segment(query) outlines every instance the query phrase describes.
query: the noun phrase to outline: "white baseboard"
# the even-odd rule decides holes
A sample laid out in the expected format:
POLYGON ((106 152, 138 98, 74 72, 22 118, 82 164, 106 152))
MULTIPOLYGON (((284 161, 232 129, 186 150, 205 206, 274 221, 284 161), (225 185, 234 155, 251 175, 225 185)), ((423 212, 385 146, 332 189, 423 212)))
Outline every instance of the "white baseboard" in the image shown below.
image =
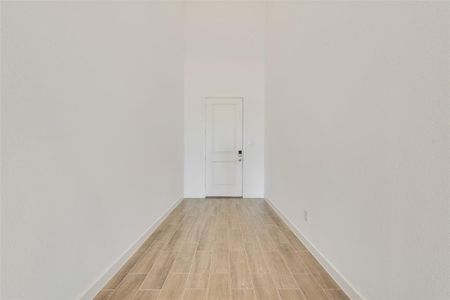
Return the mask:
POLYGON ((184 198, 181 198, 176 201, 167 209, 165 213, 156 220, 135 242, 113 263, 110 267, 106 269, 92 285, 76 299, 86 300, 90 300, 94 298, 97 294, 107 283, 120 269, 132 255, 148 238, 164 220, 178 205, 184 198))
POLYGON ((304 245, 309 251, 336 282, 339 286, 347 295, 350 299, 355 300, 365 300, 361 295, 349 282, 334 266, 304 235, 300 231, 273 202, 266 198, 265 199, 266 201, 272 208, 288 226, 291 230, 304 245))
POLYGON ((244 193, 243 198, 260 199, 264 199, 264 195, 262 194, 258 194, 258 193, 256 194, 245 194, 244 193))
MULTIPOLYGON (((185 194, 184 197, 185 198, 201 199, 207 197, 203 194, 185 194)), ((259 198, 263 199, 264 197, 264 195, 262 194, 243 194, 243 198, 259 198)))
POLYGON ((186 195, 185 194, 184 199, 205 199, 205 196, 193 195, 186 195))
POLYGON ((205 195, 195 194, 185 194, 184 197, 185 198, 200 199, 205 198, 205 195))

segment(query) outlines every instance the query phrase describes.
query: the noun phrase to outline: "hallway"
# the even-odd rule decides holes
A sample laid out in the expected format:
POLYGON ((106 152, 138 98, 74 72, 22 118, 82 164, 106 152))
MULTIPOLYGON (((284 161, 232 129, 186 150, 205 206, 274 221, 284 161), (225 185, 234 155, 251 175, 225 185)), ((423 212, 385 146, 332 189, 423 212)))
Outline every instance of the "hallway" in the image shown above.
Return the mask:
POLYGON ((302 244, 263 199, 215 198, 205 199, 186 199, 181 202, 97 296, 94 300, 139 299, 190 299, 194 300, 209 299, 282 299, 306 299, 317 300, 348 299, 302 244))
POLYGON ((0 1, 0 128, 0 300, 240 299, 365 300, 450 300, 450 84, 450 1, 261 1, 176 1, 154 0, 128 1, 0 1))

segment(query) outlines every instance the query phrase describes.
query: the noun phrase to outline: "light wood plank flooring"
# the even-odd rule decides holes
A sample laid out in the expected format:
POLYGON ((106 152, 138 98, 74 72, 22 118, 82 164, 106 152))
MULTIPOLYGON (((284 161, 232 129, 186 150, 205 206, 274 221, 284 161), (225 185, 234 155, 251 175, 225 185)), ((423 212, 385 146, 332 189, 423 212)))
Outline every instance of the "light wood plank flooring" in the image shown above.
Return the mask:
POLYGON ((94 299, 96 300, 135 299, 145 300, 182 299, 273 300, 297 299, 318 300, 349 299, 320 265, 263 199, 210 198, 206 199, 184 199, 94 299))

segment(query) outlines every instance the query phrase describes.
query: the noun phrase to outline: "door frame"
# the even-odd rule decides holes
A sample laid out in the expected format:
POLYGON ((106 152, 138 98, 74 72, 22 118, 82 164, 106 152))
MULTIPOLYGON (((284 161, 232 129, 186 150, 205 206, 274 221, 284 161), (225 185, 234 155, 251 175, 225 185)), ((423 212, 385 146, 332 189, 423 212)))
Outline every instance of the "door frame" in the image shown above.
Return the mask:
POLYGON ((244 167, 245 161, 244 140, 245 142, 244 125, 245 114, 244 103, 244 97, 238 96, 232 96, 228 97, 224 96, 205 96, 204 99, 204 159, 204 174, 205 174, 204 178, 205 198, 243 198, 244 192, 244 167), (208 168, 207 161, 207 128, 208 124, 207 123, 207 115, 208 111, 207 110, 208 100, 221 100, 221 99, 225 100, 226 99, 237 99, 241 100, 242 114, 242 133, 241 135, 242 139, 241 144, 242 142, 242 152, 243 150, 241 169, 242 174, 241 179, 241 196, 225 196, 221 197, 217 196, 208 196, 206 190, 207 192, 207 166, 208 168))

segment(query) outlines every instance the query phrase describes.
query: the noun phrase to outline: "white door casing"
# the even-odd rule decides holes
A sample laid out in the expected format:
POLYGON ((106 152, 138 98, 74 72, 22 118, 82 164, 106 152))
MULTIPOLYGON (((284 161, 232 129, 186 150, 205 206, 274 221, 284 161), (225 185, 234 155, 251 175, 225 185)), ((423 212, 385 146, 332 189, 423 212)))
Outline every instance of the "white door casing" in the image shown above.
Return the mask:
POLYGON ((206 196, 242 197, 242 177, 243 155, 242 151, 243 137, 243 102, 242 98, 206 98, 206 196))

